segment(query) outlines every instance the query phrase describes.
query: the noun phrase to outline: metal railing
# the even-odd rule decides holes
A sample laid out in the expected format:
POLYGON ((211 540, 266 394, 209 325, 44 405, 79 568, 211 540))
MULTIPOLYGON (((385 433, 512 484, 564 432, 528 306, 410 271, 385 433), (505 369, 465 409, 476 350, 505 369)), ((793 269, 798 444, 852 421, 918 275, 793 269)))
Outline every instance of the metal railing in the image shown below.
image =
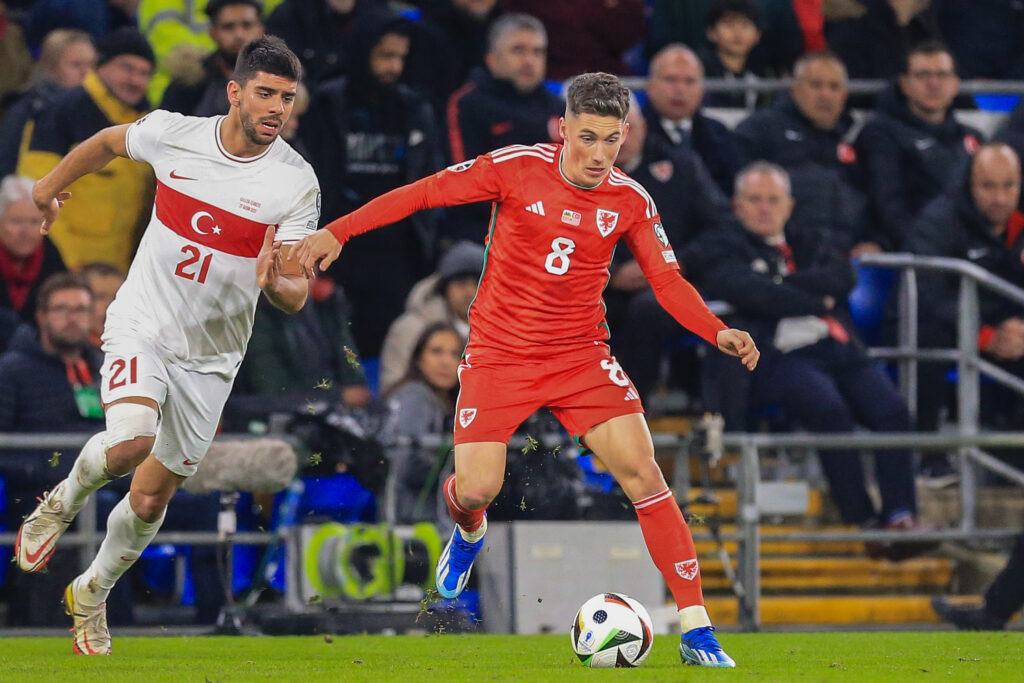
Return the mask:
MULTIPOLYGON (((704 80, 704 91, 717 93, 722 92, 729 93, 738 92, 773 93, 788 90, 793 85, 793 79, 785 78, 759 78, 748 81, 734 79, 708 78, 704 80)), ((999 94, 1024 95, 1024 81, 1006 81, 974 79, 961 81, 959 93, 964 95, 985 94, 999 94)), ((847 82, 850 94, 876 94, 890 85, 891 81, 880 79, 854 79, 847 82)), ((647 77, 625 77, 621 80, 629 88, 642 90, 646 89, 647 77)))

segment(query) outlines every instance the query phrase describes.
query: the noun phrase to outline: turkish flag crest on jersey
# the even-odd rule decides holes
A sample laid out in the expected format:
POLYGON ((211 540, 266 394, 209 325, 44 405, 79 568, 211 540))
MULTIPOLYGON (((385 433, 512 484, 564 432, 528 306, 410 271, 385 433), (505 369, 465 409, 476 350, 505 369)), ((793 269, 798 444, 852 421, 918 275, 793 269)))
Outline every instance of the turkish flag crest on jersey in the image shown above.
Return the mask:
POLYGON ((619 213, 602 209, 598 209, 596 215, 596 220, 598 229, 602 237, 606 237, 614 231, 619 217, 619 213))

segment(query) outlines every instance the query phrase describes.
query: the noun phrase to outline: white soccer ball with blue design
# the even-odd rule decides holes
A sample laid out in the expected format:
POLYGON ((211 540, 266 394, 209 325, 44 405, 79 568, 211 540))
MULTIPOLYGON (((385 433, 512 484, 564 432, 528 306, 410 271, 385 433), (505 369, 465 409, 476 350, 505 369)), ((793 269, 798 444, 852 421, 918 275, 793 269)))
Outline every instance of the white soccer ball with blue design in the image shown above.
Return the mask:
POLYGON ((580 607, 570 630, 571 644, 576 655, 585 666, 593 668, 637 667, 646 659, 653 643, 652 621, 646 609, 636 600, 625 595, 616 593, 603 593, 589 599, 580 607))

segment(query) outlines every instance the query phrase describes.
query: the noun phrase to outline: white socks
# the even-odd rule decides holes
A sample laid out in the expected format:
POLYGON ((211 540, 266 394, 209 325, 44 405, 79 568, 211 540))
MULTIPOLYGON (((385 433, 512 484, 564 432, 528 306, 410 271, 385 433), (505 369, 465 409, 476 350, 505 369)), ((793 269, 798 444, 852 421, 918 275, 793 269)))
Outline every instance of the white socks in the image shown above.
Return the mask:
POLYGON ((95 606, 105 602, 110 591, 122 574, 134 563, 156 534, 164 520, 164 514, 156 522, 148 523, 139 518, 132 509, 129 500, 129 493, 114 508, 108 517, 106 535, 95 558, 89 568, 75 580, 75 589, 78 600, 87 605, 95 606))
POLYGON ((483 538, 486 532, 487 526, 487 520, 485 515, 481 524, 475 531, 470 532, 465 530, 461 525, 457 525, 461 536, 466 542, 474 543, 483 538))
POLYGON ((712 625, 711 621, 705 606, 701 605, 696 605, 684 608, 678 610, 682 633, 686 633, 691 630, 702 627, 708 627, 712 625))
POLYGON ((77 514, 84 505, 90 494, 116 478, 106 470, 106 450, 103 443, 106 432, 101 432, 92 436, 82 449, 60 491, 60 502, 66 514, 72 517, 77 514))

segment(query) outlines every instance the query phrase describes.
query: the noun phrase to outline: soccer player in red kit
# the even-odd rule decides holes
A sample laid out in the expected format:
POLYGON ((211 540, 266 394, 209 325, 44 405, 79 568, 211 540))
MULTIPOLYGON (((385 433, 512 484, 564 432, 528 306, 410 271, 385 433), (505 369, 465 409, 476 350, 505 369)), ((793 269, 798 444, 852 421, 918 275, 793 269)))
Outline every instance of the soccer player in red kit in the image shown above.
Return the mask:
POLYGON ((459 371, 461 387, 455 419, 455 473, 444 483, 444 494, 456 526, 435 571, 439 592, 449 598, 462 592, 486 531, 485 509, 502 487, 508 439, 522 421, 545 406, 605 464, 634 504, 647 546, 676 600, 682 627, 681 655, 685 663, 729 668, 736 665, 717 642, 703 599, 695 547, 679 507, 654 458, 654 450, 638 393, 609 350, 602 295, 616 241, 624 238, 662 304, 678 322, 753 370, 760 354, 748 333, 728 328, 710 312, 695 289, 682 278, 653 200, 639 184, 612 166, 628 129, 629 92, 614 75, 593 72, 576 77, 568 89, 566 113, 559 125, 564 144, 513 145, 454 166, 379 197, 301 241, 292 253, 303 267, 329 266, 350 237, 397 221, 418 210, 481 201, 493 201, 484 272, 470 314, 471 335, 459 371))

